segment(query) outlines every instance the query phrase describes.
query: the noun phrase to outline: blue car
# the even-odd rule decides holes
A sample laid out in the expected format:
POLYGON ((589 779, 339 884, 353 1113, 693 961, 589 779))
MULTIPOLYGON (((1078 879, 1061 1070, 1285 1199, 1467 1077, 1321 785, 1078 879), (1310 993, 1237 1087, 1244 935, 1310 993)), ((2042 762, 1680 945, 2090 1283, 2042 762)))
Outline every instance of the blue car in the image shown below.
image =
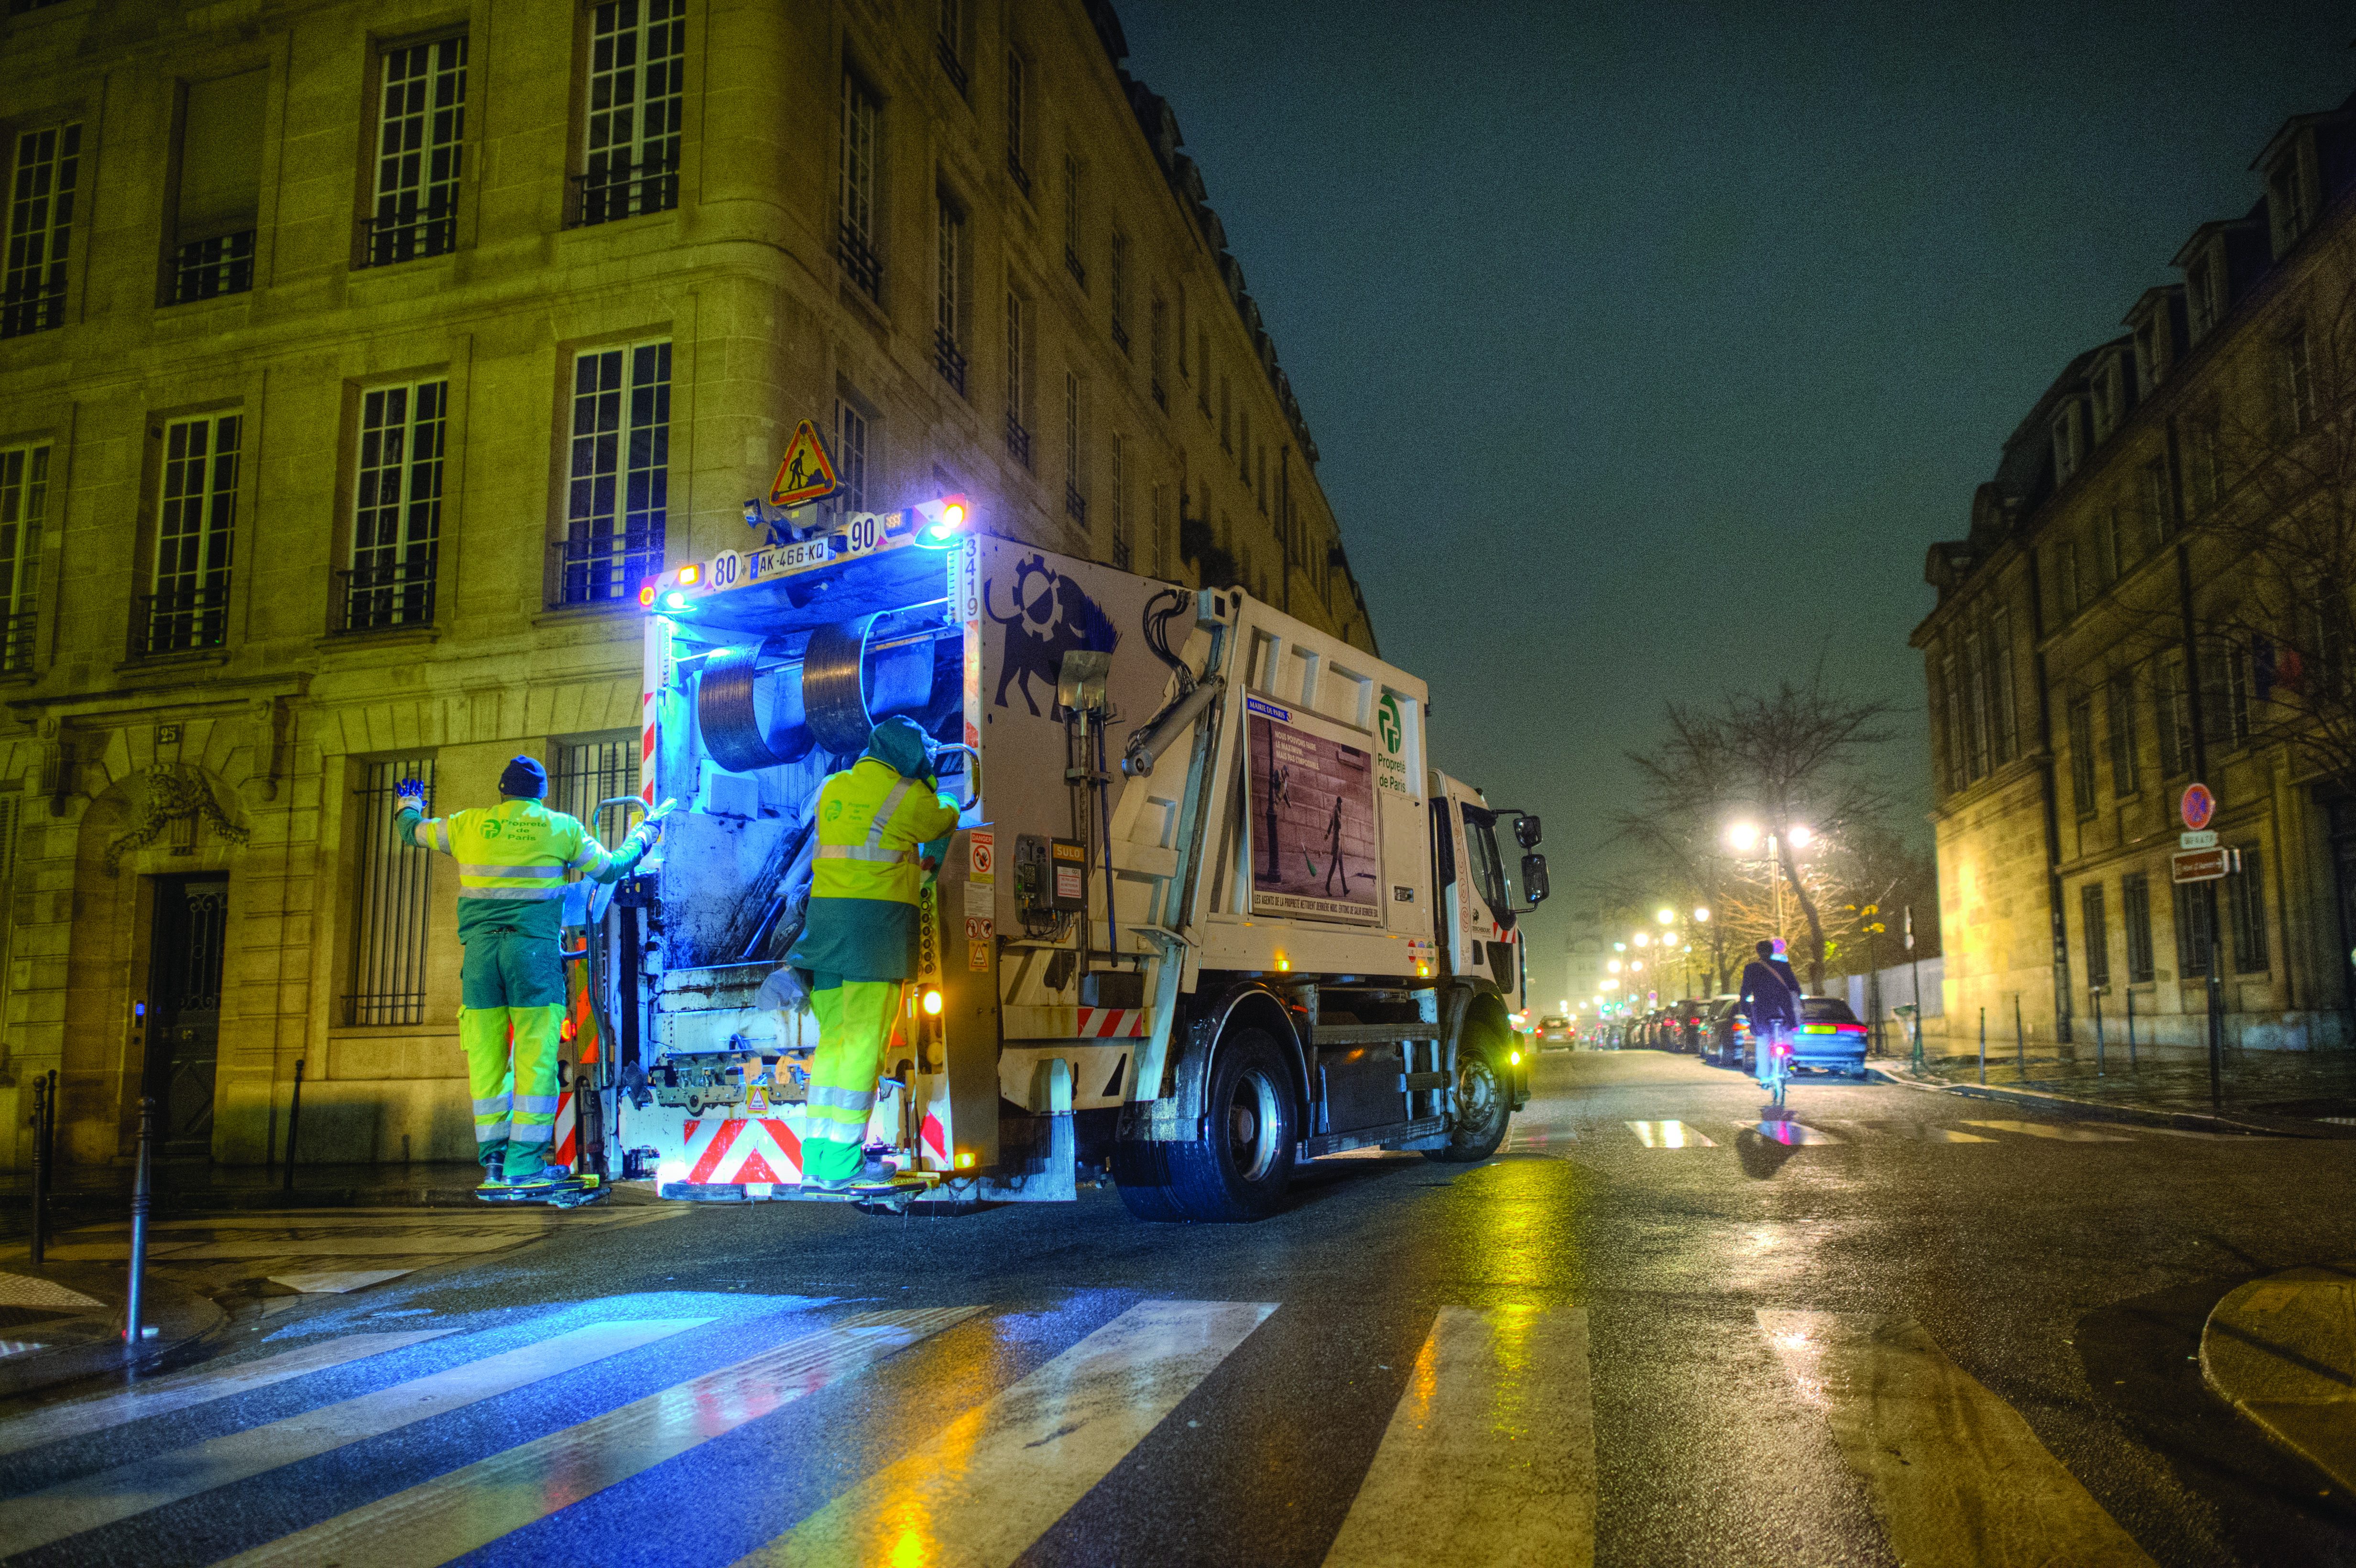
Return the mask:
MULTIPOLYGON (((1863 1078, 1869 1041, 1869 1027, 1858 1020, 1844 999, 1814 996, 1801 998, 1801 1024, 1786 1037, 1792 1049, 1791 1066, 1796 1070, 1842 1073, 1863 1078)), ((1755 1074, 1752 1030, 1737 997, 1722 997, 1704 1041, 1709 1061, 1755 1074)))

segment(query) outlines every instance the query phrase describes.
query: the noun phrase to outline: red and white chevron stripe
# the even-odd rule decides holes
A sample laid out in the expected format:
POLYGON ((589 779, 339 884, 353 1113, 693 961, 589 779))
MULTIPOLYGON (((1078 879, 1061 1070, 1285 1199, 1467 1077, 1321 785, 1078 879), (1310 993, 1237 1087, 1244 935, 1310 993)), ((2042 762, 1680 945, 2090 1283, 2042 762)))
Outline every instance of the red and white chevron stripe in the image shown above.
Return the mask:
POLYGON ((1109 1039, 1141 1038, 1145 1036, 1149 1008, 1108 1008, 1081 1006, 1076 1008, 1076 1034, 1083 1038, 1109 1039))
POLYGON ((579 1154, 576 1093, 567 1089, 560 1093, 552 1152, 547 1163, 572 1168, 575 1166, 579 1154))
POLYGON ((801 1180, 800 1138, 785 1119, 766 1117, 687 1121, 684 1129, 684 1156, 690 1167, 686 1181, 696 1184, 728 1184, 759 1182, 797 1184, 801 1180))

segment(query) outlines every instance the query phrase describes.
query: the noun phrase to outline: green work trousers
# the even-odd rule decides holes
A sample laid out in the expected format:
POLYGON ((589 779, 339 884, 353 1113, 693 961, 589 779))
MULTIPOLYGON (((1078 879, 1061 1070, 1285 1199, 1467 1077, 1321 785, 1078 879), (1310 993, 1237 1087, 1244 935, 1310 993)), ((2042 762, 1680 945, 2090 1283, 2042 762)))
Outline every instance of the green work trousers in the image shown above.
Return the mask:
POLYGON ((812 1010, 820 1030, 809 1083, 806 1127, 801 1150, 804 1179, 850 1179, 859 1174, 863 1161, 862 1147, 894 1025, 902 1002, 905 982, 849 980, 823 972, 816 974, 810 990, 812 1010))
POLYGON ((459 1025, 461 1042, 467 1057, 478 1159, 486 1167, 499 1159, 509 1181, 537 1175, 553 1136, 558 1107, 558 1054, 565 997, 561 958, 555 941, 518 933, 477 931, 466 940, 459 1025))

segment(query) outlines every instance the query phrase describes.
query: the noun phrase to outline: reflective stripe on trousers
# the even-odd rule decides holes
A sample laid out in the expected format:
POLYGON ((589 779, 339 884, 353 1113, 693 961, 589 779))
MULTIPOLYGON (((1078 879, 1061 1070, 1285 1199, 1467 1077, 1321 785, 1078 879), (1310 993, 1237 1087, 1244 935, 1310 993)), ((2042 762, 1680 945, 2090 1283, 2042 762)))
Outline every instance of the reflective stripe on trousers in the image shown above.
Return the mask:
POLYGON ((821 974, 811 994, 812 1009, 819 1027, 819 1040, 811 1063, 803 1152, 805 1179, 844 1179, 857 1174, 878 1083, 904 992, 903 981, 845 981, 821 974))

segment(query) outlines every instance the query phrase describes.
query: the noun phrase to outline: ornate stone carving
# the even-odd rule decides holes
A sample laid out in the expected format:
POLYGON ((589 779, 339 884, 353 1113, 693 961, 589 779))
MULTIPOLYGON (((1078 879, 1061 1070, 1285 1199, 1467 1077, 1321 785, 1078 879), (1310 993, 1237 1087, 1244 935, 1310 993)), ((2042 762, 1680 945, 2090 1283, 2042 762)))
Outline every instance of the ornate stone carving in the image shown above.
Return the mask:
POLYGON ((147 772, 145 805, 137 824, 108 844, 102 864, 109 877, 117 873, 123 855, 150 844, 175 824, 185 822, 191 832, 198 818, 209 822, 224 840, 241 845, 250 837, 248 830, 235 825, 225 816, 198 769, 175 764, 160 764, 147 772))

